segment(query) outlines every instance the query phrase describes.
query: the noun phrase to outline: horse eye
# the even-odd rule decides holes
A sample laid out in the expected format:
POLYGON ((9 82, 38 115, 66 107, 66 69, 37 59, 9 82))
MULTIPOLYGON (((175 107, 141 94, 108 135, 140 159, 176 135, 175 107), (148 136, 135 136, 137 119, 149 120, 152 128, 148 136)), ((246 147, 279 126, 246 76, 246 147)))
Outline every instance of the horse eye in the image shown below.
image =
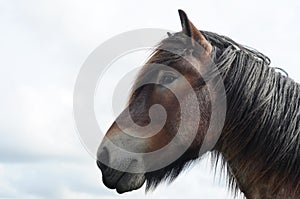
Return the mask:
POLYGON ((169 84, 173 82, 173 81, 177 78, 171 75, 166 75, 162 77, 160 81, 160 84, 169 84))

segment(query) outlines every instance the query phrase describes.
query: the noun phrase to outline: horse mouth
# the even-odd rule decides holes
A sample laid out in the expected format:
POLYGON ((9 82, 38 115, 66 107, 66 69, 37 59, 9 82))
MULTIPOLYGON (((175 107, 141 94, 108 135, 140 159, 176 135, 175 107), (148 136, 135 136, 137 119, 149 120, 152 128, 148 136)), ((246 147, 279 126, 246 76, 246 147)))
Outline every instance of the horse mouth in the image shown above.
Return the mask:
POLYGON ((139 189, 144 184, 146 179, 144 174, 132 173, 124 172, 116 170, 105 165, 99 161, 97 159, 97 164, 100 169, 102 173, 102 180, 105 186, 110 189, 116 189, 116 191, 120 194, 131 191, 139 189))

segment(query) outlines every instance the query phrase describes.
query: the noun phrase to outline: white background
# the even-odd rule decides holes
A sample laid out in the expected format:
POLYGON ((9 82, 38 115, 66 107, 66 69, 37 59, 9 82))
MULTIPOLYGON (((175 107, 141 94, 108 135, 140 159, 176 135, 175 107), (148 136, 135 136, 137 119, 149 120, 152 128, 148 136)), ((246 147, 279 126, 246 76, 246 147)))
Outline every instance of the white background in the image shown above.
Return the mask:
MULTIPOLYGON (((82 64, 89 54, 100 44, 114 35, 137 28, 161 28, 179 31, 180 25, 177 9, 183 9, 198 28, 226 35, 238 42, 257 49, 270 57, 272 61, 272 66, 283 67, 295 81, 300 81, 298 58, 300 54, 299 46, 300 42, 299 14, 300 4, 297 0, 287 1, 219 1, 215 0, 193 1, 170 0, 166 1, 132 1, 50 0, 46 1, 30 0, 0 0, 0 94, 0 198, 85 198, 116 199, 150 198, 161 199, 170 198, 174 199, 189 198, 233 198, 226 189, 224 180, 214 182, 209 162, 204 160, 185 172, 171 185, 162 185, 155 191, 145 195, 144 189, 120 195, 104 187, 101 181, 101 174, 94 161, 81 144, 75 129, 72 111, 72 94, 76 77, 82 64)), ((100 110, 101 103, 97 112, 98 117, 103 119, 104 129, 108 127, 112 118, 100 110)), ((117 80, 118 76, 111 73, 113 79, 117 80)), ((105 96, 108 105, 112 100, 105 96)), ((136 60, 142 60, 146 57, 136 57, 136 60)), ((123 64, 124 69, 131 68, 123 64)))

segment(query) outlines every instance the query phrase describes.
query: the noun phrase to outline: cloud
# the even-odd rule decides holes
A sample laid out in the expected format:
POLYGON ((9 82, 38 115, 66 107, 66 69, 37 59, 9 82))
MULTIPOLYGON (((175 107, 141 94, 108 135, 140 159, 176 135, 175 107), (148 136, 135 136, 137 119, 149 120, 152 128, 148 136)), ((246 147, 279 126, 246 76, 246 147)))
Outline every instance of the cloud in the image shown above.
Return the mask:
MULTIPOLYGON (((143 198, 147 199, 184 198, 193 198, 197 196, 205 198, 232 198, 226 190, 224 180, 219 184, 213 182, 213 175, 205 165, 205 161, 184 173, 171 185, 162 185, 155 191, 146 195, 143 189, 118 196, 113 190, 109 190, 101 183, 101 174, 94 161, 84 149, 75 130, 72 111, 72 93, 77 74, 81 65, 90 52, 102 42, 119 33, 137 28, 154 27, 166 28, 176 31, 181 30, 177 12, 178 7, 186 10, 193 22, 201 29, 209 30, 230 36, 234 40, 257 48, 271 57, 275 66, 282 67, 288 71, 292 77, 299 81, 299 69, 296 65, 299 52, 298 46, 300 29, 296 25, 299 18, 299 1, 284 2, 275 1, 271 4, 258 1, 248 4, 233 0, 225 2, 213 1, 189 2, 179 1, 133 1, 129 3, 125 1, 70 1, 66 0, 42 1, 31 0, 25 1, 0 1, 0 22, 2 26, 0 34, 0 64, 1 68, 0 79, 1 101, 0 124, 0 197, 33 198, 79 198, 124 199, 143 198)), ((103 119, 105 128, 109 126, 108 111, 100 112, 98 118, 103 119)), ((110 104, 111 100, 107 98, 100 106, 110 104)), ((118 80, 118 76, 114 74, 109 77, 113 81, 118 80)), ((124 66, 126 70, 133 59, 129 59, 124 66)))
MULTIPOLYGON (((43 198, 64 198, 65 190, 74 191, 90 195, 107 195, 102 187, 100 187, 98 183, 94 183, 96 179, 95 175, 91 175, 90 170, 95 170, 95 164, 90 165, 77 163, 67 163, 63 161, 54 161, 56 162, 47 161, 49 162, 29 163, 12 164, 6 165, 2 165, 3 171, 0 175, 2 181, 6 182, 7 187, 13 187, 13 189, 17 191, 11 193, 12 196, 19 198, 25 198, 33 196, 43 198)), ((99 182, 99 179, 97 175, 97 181, 99 182)))

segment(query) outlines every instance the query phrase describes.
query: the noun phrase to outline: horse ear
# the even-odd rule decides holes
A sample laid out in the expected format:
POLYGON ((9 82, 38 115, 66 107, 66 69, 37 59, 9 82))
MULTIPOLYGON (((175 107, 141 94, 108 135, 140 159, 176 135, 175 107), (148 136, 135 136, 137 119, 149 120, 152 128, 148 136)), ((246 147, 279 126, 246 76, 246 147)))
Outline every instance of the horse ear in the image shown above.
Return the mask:
POLYGON ((212 46, 209 42, 204 36, 201 32, 202 31, 198 30, 188 18, 185 12, 181 10, 178 10, 181 22, 182 28, 183 33, 189 37, 193 38, 192 39, 192 43, 194 42, 198 42, 205 50, 208 54, 211 54, 212 50, 212 46))

